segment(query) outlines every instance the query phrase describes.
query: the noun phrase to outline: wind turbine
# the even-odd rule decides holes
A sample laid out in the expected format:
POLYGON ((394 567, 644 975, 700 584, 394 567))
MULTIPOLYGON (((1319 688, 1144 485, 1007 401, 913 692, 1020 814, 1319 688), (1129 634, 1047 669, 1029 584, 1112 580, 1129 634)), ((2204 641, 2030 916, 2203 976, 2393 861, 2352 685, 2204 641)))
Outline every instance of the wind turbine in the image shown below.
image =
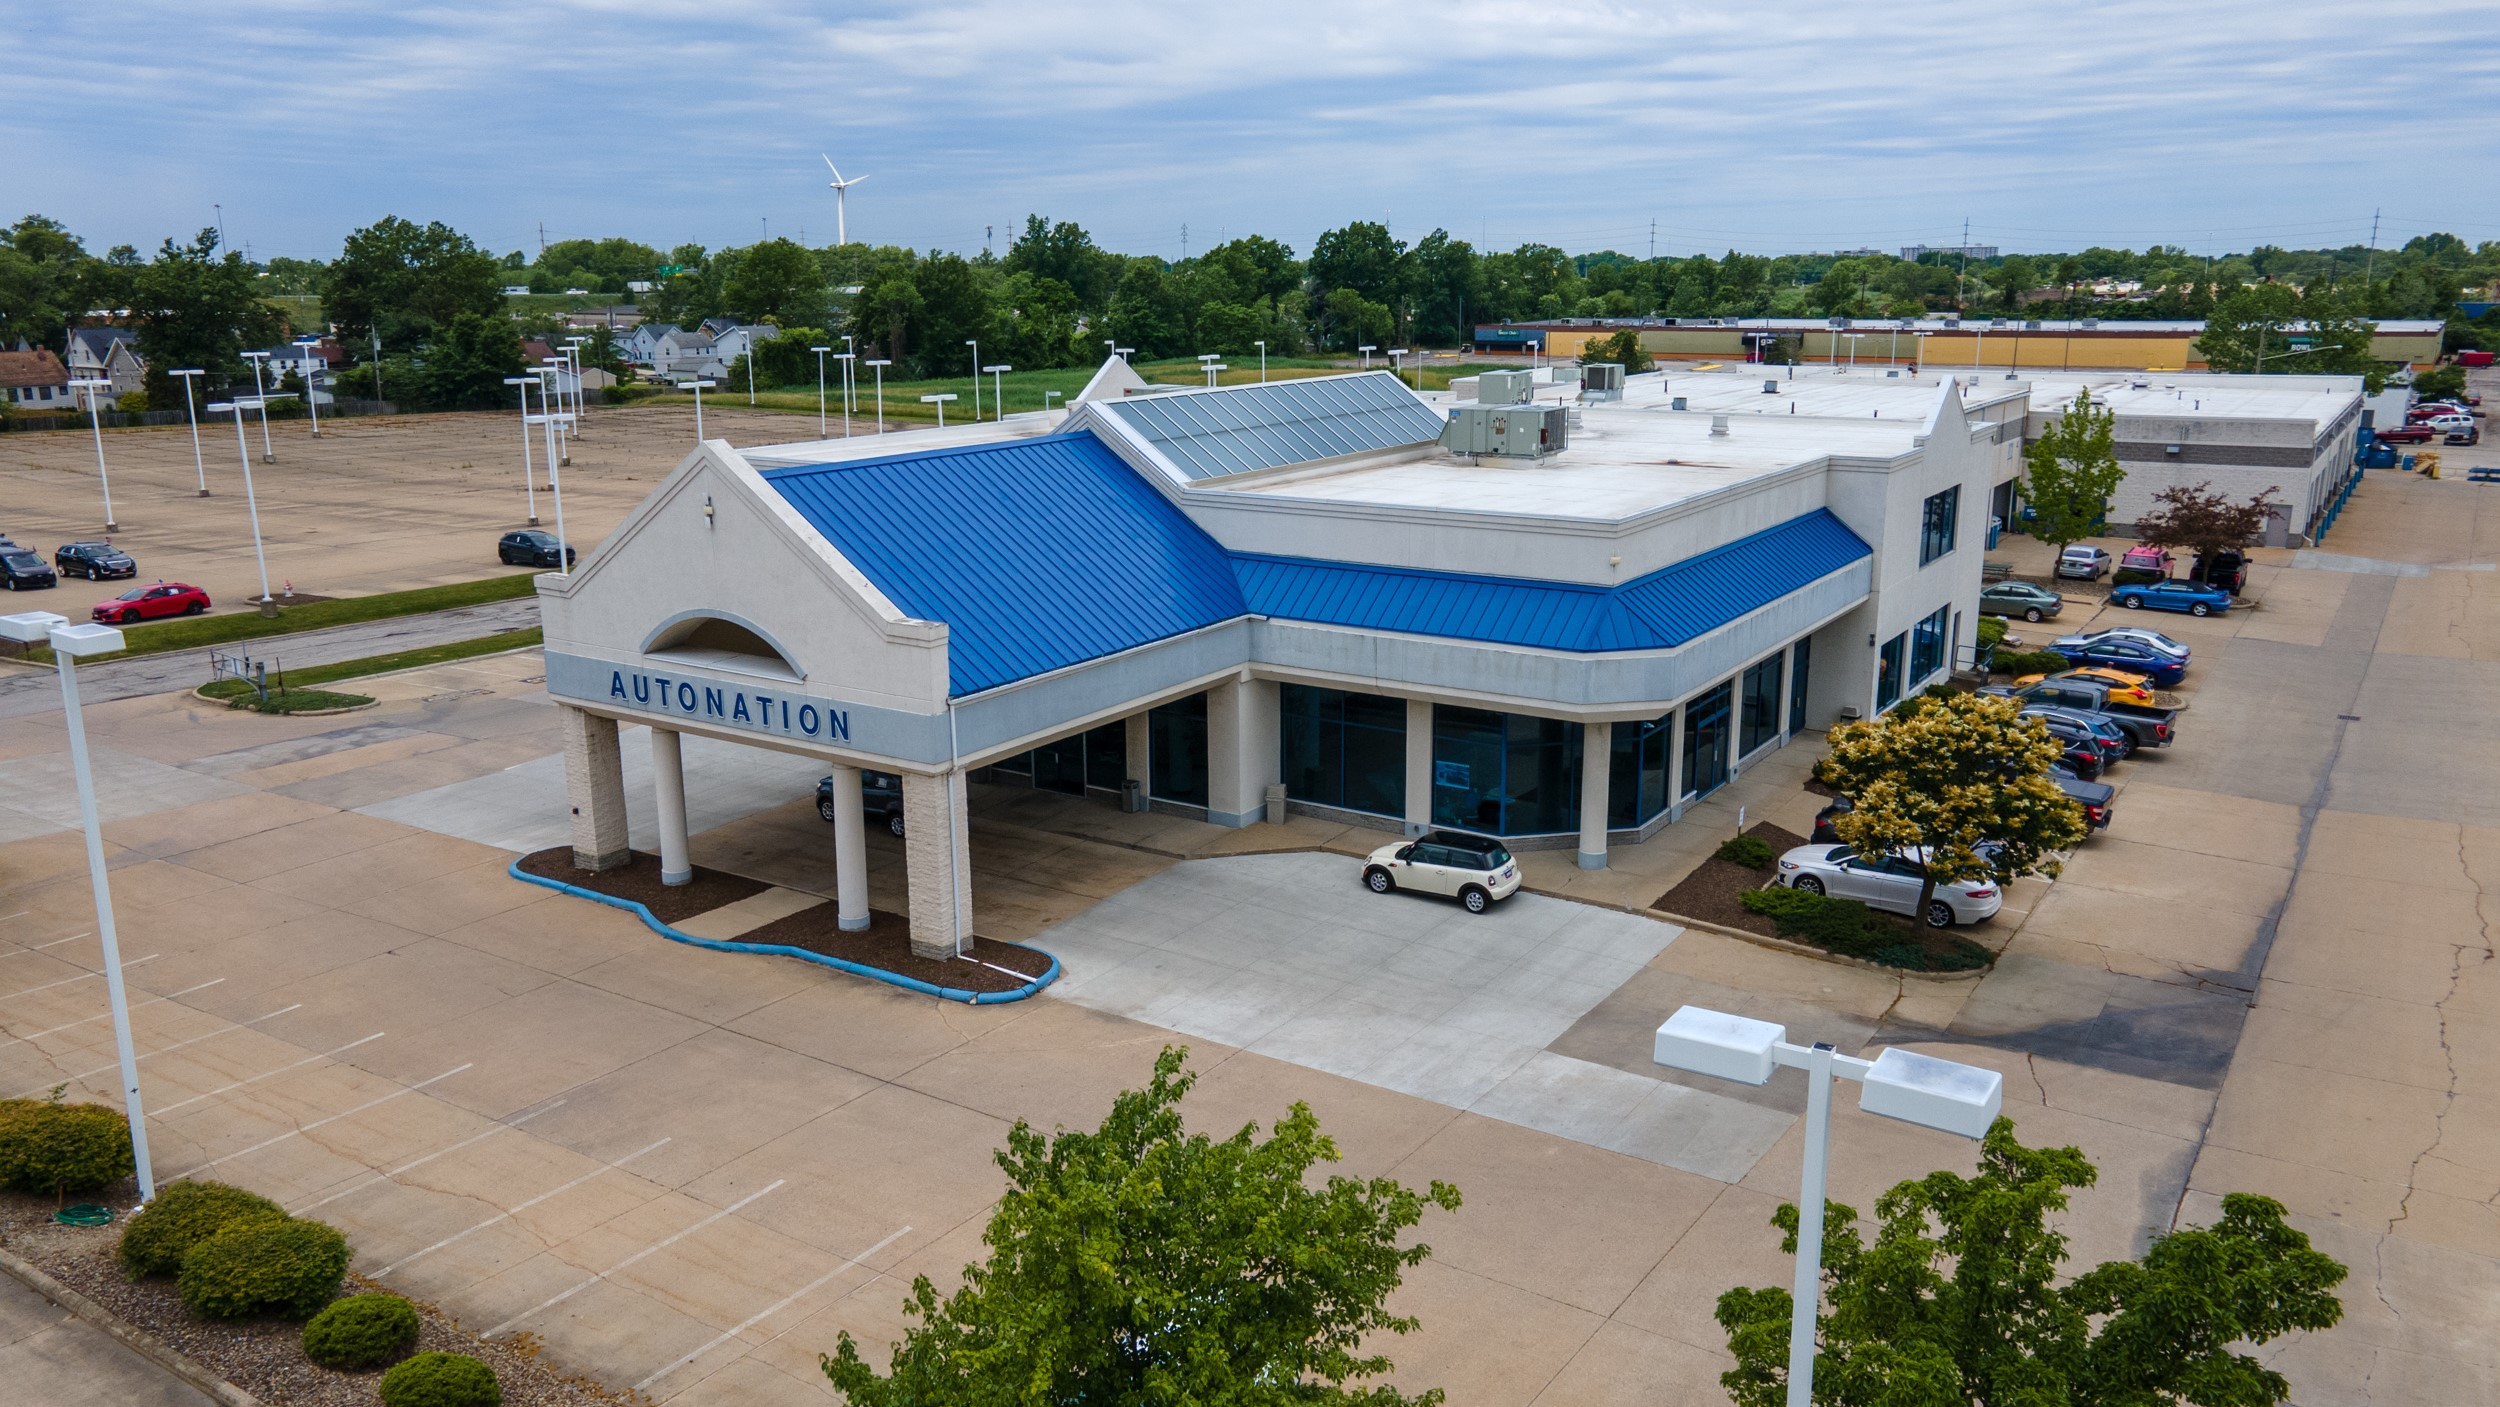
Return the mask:
POLYGON ((836 179, 829 183, 837 195, 837 244, 847 244, 846 211, 847 188, 866 180, 866 176, 844 179, 838 168, 831 161, 829 155, 820 154, 836 179))

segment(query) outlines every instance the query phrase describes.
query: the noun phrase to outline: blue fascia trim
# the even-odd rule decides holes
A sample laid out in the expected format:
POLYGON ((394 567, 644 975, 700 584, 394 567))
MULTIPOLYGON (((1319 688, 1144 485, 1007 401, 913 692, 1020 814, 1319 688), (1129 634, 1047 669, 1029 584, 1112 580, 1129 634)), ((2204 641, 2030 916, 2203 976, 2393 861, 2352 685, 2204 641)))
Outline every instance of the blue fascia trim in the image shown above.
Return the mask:
POLYGON ((859 975, 925 995, 977 1005, 1000 1004, 1029 998, 1057 979, 1062 970, 1055 955, 1043 954, 1051 959, 1048 971, 1023 986, 1003 992, 981 993, 945 987, 881 969, 785 945, 745 943, 701 938, 678 930, 656 919, 644 904, 524 871, 517 858, 507 869, 514 878, 635 914, 653 931, 673 941, 715 951, 787 956, 859 975))

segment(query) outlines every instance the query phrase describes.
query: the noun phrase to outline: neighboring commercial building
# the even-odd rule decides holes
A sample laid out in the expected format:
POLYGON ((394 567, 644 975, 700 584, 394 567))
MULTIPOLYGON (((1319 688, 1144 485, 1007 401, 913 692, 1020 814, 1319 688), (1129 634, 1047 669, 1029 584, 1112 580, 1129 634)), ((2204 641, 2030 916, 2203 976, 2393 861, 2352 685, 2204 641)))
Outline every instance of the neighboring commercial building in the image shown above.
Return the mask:
POLYGON ((1946 246, 1920 244, 1900 248, 1899 258, 1905 262, 1915 262, 1929 254, 1940 254, 1959 258, 1985 260, 1997 257, 1999 250, 1997 246, 1970 244, 1946 246))
MULTIPOLYGON (((755 448, 702 444, 572 574, 539 577, 549 692, 562 711, 577 861, 605 868, 627 854, 619 724, 651 725, 664 871, 687 872, 679 734, 689 732, 818 758, 852 796, 862 767, 901 775, 914 947, 950 952, 970 930, 969 780, 1121 798, 1237 827, 1287 808, 1410 834, 1439 824, 1498 834, 1518 848, 1575 846, 1583 866, 1604 866, 1610 842, 1647 836, 1794 734, 1889 708, 1966 657, 1975 625, 1987 496, 2007 457, 2006 419, 1973 418, 1959 381, 1925 387, 1916 413, 1734 415, 1629 400, 1574 408, 1482 407, 1483 421, 1527 414, 1568 437, 1559 454, 1512 462, 1452 454, 1437 443, 1455 407, 1426 403, 1384 371, 1206 390, 1148 391, 1107 367, 1100 397, 1063 411, 935 432, 755 448)), ((867 923, 862 815, 839 801, 832 849, 844 923, 867 923)))
MULTIPOLYGON (((2006 370, 2202 370, 2205 365, 2192 346, 2205 327, 2201 321, 2057 320, 1930 317, 1919 319, 1732 318, 1573 319, 1480 326, 1473 331, 1473 345, 1486 350, 1518 349, 1533 335, 1548 356, 1579 357, 1588 343, 1633 328, 1647 354, 1664 361, 1761 361, 1770 347, 1785 343, 1810 363, 1945 366, 2006 370)), ((2372 350, 2380 359, 2427 369, 2438 359, 2444 324, 2435 318, 2378 322, 2372 350)))

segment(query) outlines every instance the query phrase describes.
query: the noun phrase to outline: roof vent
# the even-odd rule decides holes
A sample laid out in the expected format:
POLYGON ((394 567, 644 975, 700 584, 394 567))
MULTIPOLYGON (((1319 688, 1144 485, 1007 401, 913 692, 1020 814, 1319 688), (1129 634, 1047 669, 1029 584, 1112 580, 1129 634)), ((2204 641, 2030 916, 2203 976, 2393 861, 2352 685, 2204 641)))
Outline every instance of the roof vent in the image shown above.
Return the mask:
POLYGON ((1677 396, 1671 399, 1671 409, 1679 412, 1689 410, 1687 397, 1677 396))
POLYGON ((1710 433, 1713 437, 1726 437, 1729 433, 1729 417, 1724 414, 1713 414, 1710 433))
POLYGON ((1776 378, 1764 380, 1762 384, 1762 394, 1777 395, 1780 389, 1780 383, 1776 378))

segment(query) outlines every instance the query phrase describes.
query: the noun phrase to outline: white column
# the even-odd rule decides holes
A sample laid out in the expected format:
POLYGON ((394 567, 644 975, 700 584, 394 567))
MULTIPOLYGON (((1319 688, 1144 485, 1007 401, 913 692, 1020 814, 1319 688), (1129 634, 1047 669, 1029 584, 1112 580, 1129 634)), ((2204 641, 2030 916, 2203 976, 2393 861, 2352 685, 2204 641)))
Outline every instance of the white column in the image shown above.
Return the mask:
POLYGON ((971 937, 970 887, 967 832, 962 811, 964 796, 961 773, 930 775, 907 773, 902 776, 911 948, 922 957, 942 958, 956 955, 971 937))
POLYGON ((1244 827, 1265 818, 1265 787, 1280 777, 1278 716, 1279 690, 1274 681, 1234 680, 1217 684, 1208 690, 1209 790, 1209 820, 1218 825, 1244 827))
POLYGON ((1604 721, 1584 724, 1578 853, 1578 866, 1584 869, 1606 869, 1608 844, 1607 819, 1611 773, 1611 724, 1604 721))
POLYGON ((1430 702, 1409 699, 1406 710, 1406 779, 1405 830, 1408 835, 1420 835, 1432 827, 1433 706, 1430 702))
POLYGON ((844 931, 860 931, 870 925, 865 846, 865 822, 860 769, 837 765, 832 766, 838 927, 844 931))
POLYGON ((1683 741, 1686 722, 1686 708, 1680 704, 1672 714, 1667 743, 1667 787, 1666 806, 1671 819, 1678 815, 1682 804, 1684 788, 1683 763, 1683 741))
POLYGON ((569 705, 559 705, 575 864, 580 869, 599 871, 625 867, 631 860, 617 722, 569 705))
POLYGON ((687 830, 688 824, 682 765, 681 735, 677 731, 655 727, 649 728, 656 799, 662 883, 673 886, 690 883, 692 877, 687 830))
POLYGON ((1140 711, 1125 718, 1125 779, 1137 782, 1142 790, 1151 791, 1151 735, 1148 712, 1140 711))

